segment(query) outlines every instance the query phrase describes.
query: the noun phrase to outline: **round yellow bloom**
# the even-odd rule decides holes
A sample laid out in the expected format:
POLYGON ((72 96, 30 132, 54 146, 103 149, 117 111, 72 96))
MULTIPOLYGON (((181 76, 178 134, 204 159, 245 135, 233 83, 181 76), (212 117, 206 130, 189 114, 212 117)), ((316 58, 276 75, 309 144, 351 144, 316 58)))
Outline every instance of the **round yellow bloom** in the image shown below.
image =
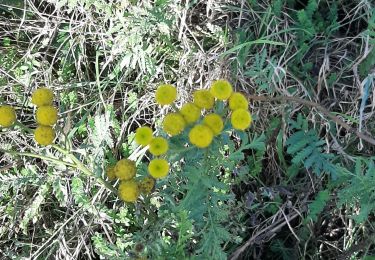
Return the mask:
POLYGON ((53 101, 53 93, 50 89, 44 88, 39 88, 34 91, 32 95, 32 99, 31 102, 37 106, 43 106, 52 105, 53 101))
POLYGON ((6 105, 2 106, 0 106, 0 126, 5 127, 9 127, 13 125, 16 120, 16 114, 14 108, 10 106, 6 105))
POLYGON ((208 126, 204 125, 196 125, 190 130, 189 135, 189 139, 192 144, 200 148, 204 148, 209 146, 211 143, 213 139, 213 133, 211 129, 208 126))
POLYGON ((149 170, 150 175, 156 179, 159 178, 163 178, 167 176, 168 174, 169 169, 169 165, 167 161, 163 159, 153 159, 150 163, 148 167, 148 172, 149 170))
POLYGON ((213 113, 205 116, 203 120, 204 125, 208 126, 212 131, 214 135, 219 135, 223 129, 224 128, 224 124, 222 118, 217 114, 213 113))
POLYGON ((200 117, 201 113, 201 109, 192 103, 187 103, 183 105, 180 110, 180 113, 183 117, 187 123, 193 123, 197 121, 200 117))
POLYGON ((106 169, 106 173, 108 180, 112 181, 116 179, 115 171, 115 167, 113 166, 108 166, 106 169))
POLYGON ((168 143, 166 139, 162 137, 156 137, 152 139, 150 143, 149 148, 150 153, 154 155, 154 156, 158 156, 164 154, 168 151, 169 147, 168 143))
POLYGON ((150 176, 148 176, 144 178, 138 183, 139 188, 141 192, 141 193, 145 194, 149 194, 152 190, 155 184, 155 179, 150 176))
POLYGON ((178 135, 179 134, 184 130, 186 123, 182 115, 178 113, 169 113, 164 117, 163 124, 163 130, 167 133, 172 136, 178 135))
POLYGON ((244 130, 249 127, 252 121, 252 119, 251 115, 249 111, 244 109, 238 109, 234 111, 233 110, 231 117, 231 122, 234 129, 243 130, 244 130))
POLYGON ((153 137, 152 136, 153 132, 151 128, 146 126, 142 127, 141 127, 136 130, 135 139, 136 143, 142 146, 147 146, 151 141, 153 137))
POLYGON ((50 126, 54 125, 57 121, 58 115, 57 109, 55 107, 51 106, 42 106, 38 108, 36 112, 36 120, 38 124, 43 125, 50 126))
POLYGON ((231 95, 233 91, 232 85, 226 80, 217 80, 213 82, 210 89, 210 93, 216 98, 222 100, 227 100, 231 95))
POLYGON ((171 104, 175 101, 177 96, 177 92, 176 88, 172 85, 168 84, 163 84, 165 85, 160 85, 157 90, 155 95, 157 103, 163 106, 163 105, 167 105, 171 104))
POLYGON ((139 192, 139 188, 137 182, 133 179, 134 180, 123 181, 120 183, 119 188, 119 198, 126 202, 135 202, 139 196, 140 190, 139 192))
POLYGON ((52 144, 55 137, 55 132, 52 127, 48 126, 44 126, 42 125, 37 127, 34 133, 34 137, 37 143, 38 143, 43 146, 46 146, 52 144))
POLYGON ((229 106, 231 110, 243 109, 247 110, 248 108, 248 102, 245 96, 242 94, 238 92, 236 92, 232 94, 229 99, 229 106))
POLYGON ((118 179, 123 180, 129 180, 133 178, 135 176, 136 172, 136 167, 135 162, 128 159, 122 159, 116 163, 114 170, 115 171, 115 175, 118 179))
POLYGON ((210 109, 213 107, 214 103, 214 97, 210 92, 209 90, 198 90, 193 93, 193 99, 194 99, 193 103, 197 106, 202 109, 210 109))

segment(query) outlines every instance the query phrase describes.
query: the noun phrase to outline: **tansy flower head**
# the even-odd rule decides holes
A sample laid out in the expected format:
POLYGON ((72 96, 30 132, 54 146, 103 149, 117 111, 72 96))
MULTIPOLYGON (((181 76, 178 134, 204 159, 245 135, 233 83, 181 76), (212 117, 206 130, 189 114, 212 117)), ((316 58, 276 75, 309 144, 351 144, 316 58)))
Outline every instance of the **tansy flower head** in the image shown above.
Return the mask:
POLYGON ((224 124, 222 118, 217 114, 213 113, 205 116, 203 120, 204 125, 208 126, 212 131, 214 135, 219 135, 223 129, 224 128, 224 124))
POLYGON ((186 123, 182 115, 178 113, 169 113, 164 117, 163 124, 163 130, 167 133, 172 136, 178 135, 179 134, 184 130, 186 123))
POLYGON ((115 166, 115 175, 118 179, 123 180, 129 180, 133 178, 135 176, 136 172, 136 167, 135 162, 128 159, 123 159, 119 161, 118 161, 115 166))
POLYGON ((243 130, 244 130, 249 127, 252 121, 252 119, 251 115, 249 111, 244 109, 238 109, 234 111, 233 110, 231 117, 231 122, 234 129, 243 130))
POLYGON ((214 103, 214 98, 212 94, 211 94, 209 90, 198 90, 193 93, 193 99, 194 99, 193 103, 197 106, 202 109, 210 109, 213 107, 214 103))
POLYGON ((163 105, 167 105, 171 104, 175 101, 177 96, 177 92, 176 88, 172 85, 168 84, 163 84, 165 85, 160 85, 157 90, 155 95, 156 101, 159 104, 163 106, 163 105))
POLYGON ((115 171, 115 167, 113 166, 108 166, 106 169, 106 173, 108 180, 112 181, 116 179, 115 171))
POLYGON ((243 109, 247 110, 248 108, 248 102, 245 96, 242 94, 238 92, 236 92, 232 94, 229 99, 229 106, 231 110, 243 109))
POLYGON ((200 148, 204 148, 209 146, 211 143, 213 139, 213 133, 211 129, 208 126, 204 125, 196 125, 190 130, 189 135, 189 139, 192 144, 200 148))
POLYGON ((50 126, 54 125, 57 121, 58 116, 57 115, 57 110, 55 107, 51 106, 42 106, 38 108, 36 112, 36 120, 38 124, 43 125, 50 126))
POLYGON ((187 123, 193 123, 197 121, 200 117, 201 113, 201 109, 192 103, 187 103, 183 105, 180 110, 180 113, 183 117, 187 123))
POLYGON ((50 89, 44 88, 40 88, 38 89, 37 89, 33 92, 31 102, 37 106, 43 106, 52 105, 53 101, 53 93, 50 89))
POLYGON ((55 137, 55 132, 52 127, 48 126, 44 126, 42 125, 37 127, 34 133, 34 137, 37 143, 38 143, 43 146, 46 146, 52 144, 55 137))
POLYGON ((163 178, 167 176, 168 174, 169 169, 169 165, 167 161, 163 159, 154 159, 149 163, 148 170, 150 174, 150 175, 156 179, 159 178, 163 178))
POLYGON ((141 127, 136 130, 135 139, 136 143, 142 146, 147 146, 150 142, 152 140, 152 136, 153 132, 151 128, 146 126, 142 127, 141 127))
POLYGON ((169 146, 167 141, 165 138, 161 137, 156 137, 152 139, 150 143, 149 148, 150 153, 154 155, 155 156, 157 156, 165 154, 168 150, 169 146))
POLYGON ((2 106, 0 106, 0 126, 5 127, 9 127, 13 125, 16 120, 16 114, 14 108, 10 106, 6 105, 2 106))
POLYGON ((210 93, 216 98, 220 100, 224 100, 228 99, 231 95, 233 90, 232 85, 226 80, 217 80, 213 82, 210 89, 210 93))
POLYGON ((119 186, 119 198, 126 202, 135 202, 139 196, 140 191, 137 183, 133 178, 132 180, 122 181, 119 186))
POLYGON ((148 176, 144 178, 138 183, 139 188, 141 193, 145 194, 149 194, 152 190, 155 184, 155 179, 150 176, 148 176))

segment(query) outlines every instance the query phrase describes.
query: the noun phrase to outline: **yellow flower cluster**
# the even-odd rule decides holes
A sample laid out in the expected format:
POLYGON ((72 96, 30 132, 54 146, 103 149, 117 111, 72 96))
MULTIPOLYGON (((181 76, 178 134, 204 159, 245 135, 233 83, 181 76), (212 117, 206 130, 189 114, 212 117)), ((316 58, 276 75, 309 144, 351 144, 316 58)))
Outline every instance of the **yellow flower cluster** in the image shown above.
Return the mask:
MULTIPOLYGON (((238 92, 233 92, 233 87, 227 80, 221 79, 213 82, 209 90, 204 89, 196 90, 193 94, 193 102, 184 104, 180 110, 168 114, 164 117, 162 125, 164 132, 171 136, 175 136, 182 133, 186 127, 199 121, 202 114, 202 110, 209 110, 213 108, 215 104, 215 99, 222 101, 227 101, 231 113, 230 120, 234 129, 241 130, 245 130, 250 126, 252 119, 250 112, 248 110, 248 102, 245 96, 238 92)), ((197 147, 204 148, 210 145, 214 137, 220 135, 224 128, 224 121, 221 115, 214 113, 205 115, 201 123, 192 127, 188 134, 190 142, 197 147)), ((177 96, 177 90, 171 85, 161 85, 156 92, 156 102, 162 105, 169 105, 173 103, 177 96)))
MULTIPOLYGON (((250 112, 248 110, 248 102, 245 96, 238 92, 233 92, 233 87, 227 80, 221 79, 213 82, 209 90, 198 90, 193 93, 193 104, 200 109, 208 110, 213 108, 215 104, 215 99, 223 102, 228 101, 229 108, 231 112, 230 120, 234 129, 241 130, 247 129, 250 125, 252 120, 250 112)), ((192 144, 200 148, 208 147, 211 143, 214 137, 220 135, 224 128, 224 121, 221 115, 214 113, 209 113, 203 117, 202 123, 195 126, 189 131, 189 139, 192 144)), ((199 116, 194 118, 194 122, 198 121, 200 117, 201 111, 199 111, 199 116)), ((181 109, 180 113, 184 116, 185 120, 187 121, 185 114, 182 110, 186 104, 181 109)), ((188 113, 191 117, 193 113, 189 110, 188 113)))
POLYGON ((56 134, 52 126, 57 122, 58 116, 58 112, 56 107, 52 106, 54 97, 53 93, 50 89, 44 88, 39 88, 34 91, 31 98, 32 103, 37 106, 36 116, 36 120, 39 125, 36 129, 34 133, 34 137, 37 143, 43 146, 46 146, 52 144, 56 134))
MULTIPOLYGON (((142 146, 147 146, 148 144, 148 149, 151 154, 155 156, 160 156, 166 154, 169 148, 168 142, 165 138, 161 137, 153 137, 152 133, 152 129, 146 126, 138 128, 136 131, 135 138, 136 143, 142 146)), ((167 176, 169 171, 169 166, 168 162, 164 159, 156 158, 151 161, 148 167, 148 171, 152 177, 156 179, 163 178, 167 176)), ((177 131, 175 126, 171 131, 177 131)), ((178 120, 175 121, 178 123, 178 120)), ((173 114, 170 116, 174 116, 173 114)), ((184 123, 183 119, 182 120, 184 123)))
POLYGON ((16 116, 15 109, 12 107, 8 105, 3 105, 1 106, 0 107, 0 126, 5 128, 10 127, 14 124, 16 120, 16 116))
POLYGON ((138 198, 141 193, 146 195, 150 193, 154 187, 155 181, 151 176, 147 176, 139 180, 135 180, 136 172, 136 166, 135 162, 128 159, 120 159, 115 165, 111 165, 106 168, 106 174, 109 181, 113 181, 119 178, 120 182, 118 190, 118 194, 121 199, 126 202, 135 202, 138 198))
MULTIPOLYGON (((215 108, 215 100, 228 103, 229 109, 222 112, 224 115, 228 111, 231 113, 230 120, 234 129, 244 130, 250 126, 252 120, 250 112, 248 110, 248 102, 245 96, 237 92, 233 92, 233 86, 226 80, 221 79, 213 82, 209 90, 204 89, 196 90, 193 94, 193 101, 182 105, 181 109, 177 109, 173 104, 175 111, 167 114, 162 121, 162 127, 165 133, 172 137, 181 134, 186 128, 190 128, 188 135, 190 143, 199 148, 206 148, 211 144, 215 136, 220 135, 224 128, 227 117, 216 113, 209 113, 202 117, 202 112, 215 108)), ((108 168, 107 175, 109 180, 114 179, 114 176, 120 179, 125 178, 120 185, 119 192, 121 198, 125 201, 134 201, 137 199, 139 192, 149 193, 155 185, 155 179, 164 178, 168 175, 170 168, 168 161, 159 157, 166 154, 169 148, 167 139, 160 137, 154 137, 152 129, 147 126, 142 126, 136 130, 135 137, 135 142, 142 147, 147 147, 149 152, 156 157, 149 162, 148 169, 150 176, 145 177, 139 184, 133 180, 134 176, 133 172, 129 170, 121 174, 116 171, 119 161, 114 168, 108 168)), ((159 86, 155 94, 156 103, 162 106, 172 105, 177 97, 177 90, 173 85, 167 84, 159 86)))

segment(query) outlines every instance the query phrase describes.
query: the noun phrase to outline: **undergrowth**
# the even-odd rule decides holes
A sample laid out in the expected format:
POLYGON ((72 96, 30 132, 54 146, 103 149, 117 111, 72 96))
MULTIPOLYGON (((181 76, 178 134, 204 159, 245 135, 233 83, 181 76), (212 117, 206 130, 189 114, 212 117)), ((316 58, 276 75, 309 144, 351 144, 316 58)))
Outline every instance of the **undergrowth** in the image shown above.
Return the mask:
MULTIPOLYGON (((259 259, 371 259, 375 254, 374 236, 375 190, 375 147, 314 107, 287 101, 258 101, 250 96, 278 97, 291 96, 323 106, 333 115, 367 136, 375 136, 374 121, 375 8, 371 1, 306 0, 192 1, 183 2, 175 0, 137 1, 72 0, 22 1, 2 0, 0 4, 0 105, 7 104, 16 108, 18 120, 28 128, 35 129, 34 108, 30 102, 30 95, 35 88, 46 86, 54 91, 60 119, 56 126, 59 144, 73 153, 95 178, 65 164, 42 158, 61 158, 61 151, 37 146, 29 132, 18 125, 0 131, 0 259, 259 259), (135 204, 125 203, 96 181, 96 177, 105 178, 105 168, 121 158, 130 158, 137 162, 138 177, 142 177, 151 158, 148 153, 134 143, 135 130, 141 125, 160 126, 162 118, 171 108, 159 108, 152 95, 161 81, 177 85, 179 96, 176 106, 186 103, 194 90, 208 87, 217 78, 228 79, 236 90, 248 96, 253 120, 252 127, 240 135, 233 134, 212 145, 221 153, 207 155, 191 150, 175 156, 172 161, 173 173, 158 183, 150 196, 142 198, 135 204), (210 171, 203 173, 205 166, 197 159, 203 156, 210 171), (182 168, 187 166, 189 175, 183 175, 182 168)), ((186 140, 177 137, 171 139, 171 151, 185 144, 186 140)))

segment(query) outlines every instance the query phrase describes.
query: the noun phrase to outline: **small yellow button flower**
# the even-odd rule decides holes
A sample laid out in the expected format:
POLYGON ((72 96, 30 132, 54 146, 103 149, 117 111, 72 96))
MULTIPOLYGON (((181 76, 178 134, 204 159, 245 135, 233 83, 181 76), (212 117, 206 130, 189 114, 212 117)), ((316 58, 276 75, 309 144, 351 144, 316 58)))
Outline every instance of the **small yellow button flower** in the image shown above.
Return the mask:
POLYGON ((213 107, 214 103, 214 97, 210 92, 209 90, 198 90, 193 93, 193 99, 194 99, 193 103, 197 106, 202 109, 210 109, 213 107))
POLYGON ((136 143, 142 146, 147 146, 151 141, 153 137, 152 136, 153 132, 151 128, 146 126, 142 127, 141 127, 136 130, 135 139, 136 143))
POLYGON ((122 159, 116 163, 114 171, 115 171, 115 175, 118 179, 123 180, 129 180, 133 178, 135 176, 136 172, 136 167, 135 162, 128 159, 122 159))
POLYGON ((180 113, 183 117, 187 123, 193 123, 197 121, 200 118, 201 114, 201 109, 192 103, 187 103, 183 105, 180 110, 180 113))
POLYGON ((196 125, 190 130, 189 135, 189 139, 192 144, 200 148, 204 148, 209 146, 211 143, 213 139, 213 133, 211 129, 208 126, 204 125, 196 125))
POLYGON ((115 170, 115 166, 108 166, 106 169, 106 173, 108 180, 112 181, 116 179, 115 170))
POLYGON ((227 100, 231 95, 233 91, 232 85, 226 80, 217 80, 213 82, 210 89, 210 93, 216 98, 220 100, 227 100))
POLYGON ((238 109, 234 111, 233 110, 231 117, 231 122, 234 129, 243 130, 244 130, 249 127, 252 121, 252 119, 251 115, 249 111, 244 109, 238 109))
POLYGON ((46 146, 52 144, 55 137, 55 132, 52 127, 48 126, 44 126, 42 125, 37 127, 34 133, 34 137, 37 143, 38 143, 43 146, 46 146))
POLYGON ((224 128, 224 124, 222 118, 217 114, 213 113, 205 116, 203 120, 204 125, 208 126, 212 131, 214 134, 215 135, 219 135, 223 129, 224 128))
POLYGON ((180 134, 184 129, 186 125, 186 123, 182 115, 178 113, 169 113, 164 117, 163 124, 163 130, 170 135, 173 136, 180 134))
POLYGON ((163 84, 165 85, 160 85, 157 90, 155 95, 156 101, 159 104, 163 106, 172 104, 176 99, 177 97, 177 92, 176 88, 172 85, 168 84, 163 84))
POLYGON ((5 127, 9 127, 13 125, 16 120, 16 114, 14 108, 10 106, 6 105, 2 106, 0 106, 0 126, 5 127))
POLYGON ((150 153, 154 155, 155 156, 163 155, 164 154, 168 151, 169 147, 168 143, 166 139, 162 137, 156 137, 152 139, 150 143, 149 148, 150 153))
POLYGON ((37 89, 33 92, 31 102, 37 106, 43 106, 52 105, 53 101, 53 93, 50 89, 44 88, 40 88, 38 89, 37 89))
POLYGON ((248 108, 248 102, 245 96, 242 94, 238 92, 236 92, 232 94, 229 99, 229 106, 231 110, 243 109, 247 110, 248 108))
POLYGON ((50 126, 54 125, 57 121, 58 115, 58 113, 56 108, 52 106, 42 106, 38 108, 36 112, 36 119, 37 123, 41 125, 50 126))
POLYGON ((145 195, 150 193, 154 187, 155 183, 155 179, 150 176, 148 176, 144 178, 138 183, 139 188, 141 193, 145 194, 145 195))
POLYGON ((119 186, 119 198, 126 202, 135 202, 138 198, 140 193, 139 188, 137 183, 133 178, 132 180, 124 181, 121 182, 119 186))
POLYGON ((156 179, 161 178, 163 178, 167 176, 169 171, 169 165, 167 161, 163 159, 153 159, 150 163, 148 167, 148 172, 149 170, 150 175, 156 179))

